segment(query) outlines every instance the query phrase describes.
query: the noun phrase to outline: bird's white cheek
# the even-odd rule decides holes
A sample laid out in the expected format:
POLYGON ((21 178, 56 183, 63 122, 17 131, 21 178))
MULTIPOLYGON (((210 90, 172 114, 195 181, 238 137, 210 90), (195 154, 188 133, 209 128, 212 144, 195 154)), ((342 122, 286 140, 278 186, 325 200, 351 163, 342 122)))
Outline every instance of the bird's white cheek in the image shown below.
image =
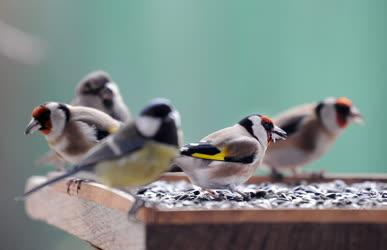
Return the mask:
POLYGON ((141 133, 142 134, 147 137, 151 137, 154 136, 157 132, 161 125, 161 121, 158 119, 151 117, 140 117, 136 119, 136 125, 138 129, 141 133))
POLYGON ((324 125, 328 130, 334 133, 340 132, 343 129, 338 125, 337 120, 337 116, 335 108, 332 106, 325 106, 321 111, 321 118, 324 125))
POLYGON ((50 134, 50 137, 54 138, 62 135, 65 125, 65 119, 64 115, 58 112, 54 112, 51 116, 52 130, 50 134))

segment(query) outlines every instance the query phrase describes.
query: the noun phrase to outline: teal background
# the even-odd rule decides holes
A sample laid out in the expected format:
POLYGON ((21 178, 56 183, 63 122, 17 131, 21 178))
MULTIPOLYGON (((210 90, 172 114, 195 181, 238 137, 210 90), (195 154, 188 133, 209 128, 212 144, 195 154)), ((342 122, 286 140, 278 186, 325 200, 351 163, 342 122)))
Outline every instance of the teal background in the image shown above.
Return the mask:
MULTIPOLYGON (((387 172, 385 160, 386 148, 387 48, 387 2, 382 0, 364 0, 226 1, 199 0, 191 1, 178 0, 168 1, 120 1, 0 0, 0 20, 40 38, 46 45, 45 57, 39 64, 31 65, 22 64, 7 57, 0 53, 0 139, 1 174, 0 191, 0 236, 2 249, 88 249, 86 244, 54 228, 26 218, 22 203, 13 201, 13 197, 22 193, 25 181, 30 175, 46 173, 50 168, 34 167, 34 160, 48 149, 42 136, 26 137, 22 134, 33 107, 43 102, 52 100, 68 102, 72 99, 74 85, 89 71, 99 69, 107 70, 119 84, 127 102, 135 114, 151 97, 162 96, 170 98, 181 113, 187 142, 195 141, 213 131, 235 123, 242 117, 253 112, 273 115, 291 106, 322 99, 327 96, 349 96, 366 117, 366 126, 350 126, 326 156, 310 166, 310 170, 323 168, 331 172, 387 172)), ((0 41, 8 38, 0 35, 0 41)))

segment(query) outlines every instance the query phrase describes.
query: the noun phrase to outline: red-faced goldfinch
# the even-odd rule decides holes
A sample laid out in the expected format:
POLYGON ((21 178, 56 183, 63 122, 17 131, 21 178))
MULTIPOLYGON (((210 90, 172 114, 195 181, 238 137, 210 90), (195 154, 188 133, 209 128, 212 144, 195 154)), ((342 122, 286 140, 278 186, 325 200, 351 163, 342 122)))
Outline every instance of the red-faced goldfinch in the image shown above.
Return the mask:
POLYGON ((274 176, 280 176, 278 170, 290 169, 295 174, 297 169, 311 162, 320 158, 331 146, 350 123, 355 122, 357 123, 362 122, 362 116, 358 110, 349 99, 344 97, 338 98, 329 97, 318 103, 299 106, 284 112, 274 119, 275 123, 286 131, 288 136, 287 140, 269 146, 264 159, 264 164, 272 168, 274 176))
POLYGON ((181 148, 180 153, 181 155, 175 159, 174 164, 181 168, 188 176, 193 184, 205 189, 227 189, 234 190, 237 186, 246 182, 255 172, 260 165, 265 154, 268 144, 272 141, 286 138, 286 133, 272 122, 268 117, 260 115, 251 115, 241 120, 237 125, 220 130, 209 135, 204 138, 198 143, 189 144, 181 148))
POLYGON ((26 134, 30 134, 36 131, 40 131, 45 137, 50 148, 61 158, 70 164, 77 164, 83 158, 86 153, 104 138, 110 134, 118 130, 121 125, 121 123, 103 112, 95 109, 84 107, 77 107, 65 104, 54 102, 50 102, 41 105, 35 108, 32 113, 32 118, 25 131, 26 134))
MULTIPOLYGON (((127 106, 124 102, 117 84, 112 80, 108 73, 101 71, 93 71, 85 76, 78 84, 75 90, 75 97, 71 104, 73 106, 83 106, 97 109, 109 115, 116 120, 123 122, 129 122, 132 118, 129 110, 127 106)), ((36 162, 40 165, 54 165, 56 169, 63 170, 68 163, 51 150, 43 156, 36 162)), ((103 131, 99 131, 100 134, 103 131)))

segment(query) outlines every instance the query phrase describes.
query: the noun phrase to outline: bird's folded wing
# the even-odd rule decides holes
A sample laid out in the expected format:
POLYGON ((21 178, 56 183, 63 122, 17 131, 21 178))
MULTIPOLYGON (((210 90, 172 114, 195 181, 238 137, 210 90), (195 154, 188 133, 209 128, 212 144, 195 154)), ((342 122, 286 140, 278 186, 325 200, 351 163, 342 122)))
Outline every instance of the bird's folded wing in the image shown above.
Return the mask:
POLYGON ((299 130, 300 126, 304 119, 308 115, 302 114, 300 115, 293 116, 291 117, 287 117, 286 119, 282 119, 275 121, 276 125, 278 126, 286 132, 288 137, 293 134, 295 133, 299 130))
POLYGON ((226 143, 223 147, 218 147, 213 145, 209 142, 204 142, 186 145, 182 147, 180 152, 182 156, 183 155, 192 157, 197 158, 209 160, 230 162, 249 163, 253 162, 258 149, 257 142, 254 142, 253 139, 237 139, 226 143))

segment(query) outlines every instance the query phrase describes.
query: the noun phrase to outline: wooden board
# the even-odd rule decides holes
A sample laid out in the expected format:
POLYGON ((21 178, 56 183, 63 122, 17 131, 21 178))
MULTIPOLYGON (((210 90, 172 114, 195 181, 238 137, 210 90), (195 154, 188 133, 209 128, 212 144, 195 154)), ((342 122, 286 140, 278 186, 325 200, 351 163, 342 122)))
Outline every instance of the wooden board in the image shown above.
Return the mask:
MULTIPOLYGON (((347 237, 346 241, 360 241, 359 246, 364 247, 367 241, 359 234, 368 228, 367 233, 376 233, 380 236, 377 243, 384 242, 386 237, 380 239, 387 229, 387 210, 381 209, 362 210, 346 209, 268 209, 210 210, 195 209, 173 210, 141 207, 136 216, 139 221, 135 222, 128 219, 127 214, 132 205, 134 200, 132 196, 122 191, 111 189, 99 184, 91 182, 82 184, 79 192, 74 184, 68 192, 67 183, 63 181, 36 193, 26 200, 26 211, 31 218, 43 221, 59 228, 104 250, 139 249, 180 249, 188 245, 197 247, 185 249, 224 249, 219 246, 232 245, 236 247, 228 249, 261 249, 249 247, 257 244, 274 246, 262 249, 283 249, 281 244, 289 244, 294 247, 288 249, 326 249, 314 247, 315 241, 308 241, 307 248, 299 248, 291 239, 305 239, 309 237, 325 237, 338 247, 344 246, 339 237, 347 237), (253 245, 245 243, 242 239, 254 241, 253 245), (215 238, 217 243, 211 243, 215 238)), ((358 178, 354 176, 338 177, 349 183, 371 180, 387 182, 386 176, 377 175, 358 178)), ((31 177, 27 183, 26 190, 46 180, 46 177, 31 177)), ((177 181, 187 178, 179 174, 170 174, 162 178, 167 181, 177 181)), ((251 183, 268 182, 267 177, 253 177, 251 183)), ((285 182, 298 182, 299 178, 287 178, 285 182)), ((328 181, 338 178, 334 176, 329 176, 328 181)), ((378 244, 374 249, 381 249, 378 244)), ((330 248, 334 249, 346 249, 344 248, 330 248)))

